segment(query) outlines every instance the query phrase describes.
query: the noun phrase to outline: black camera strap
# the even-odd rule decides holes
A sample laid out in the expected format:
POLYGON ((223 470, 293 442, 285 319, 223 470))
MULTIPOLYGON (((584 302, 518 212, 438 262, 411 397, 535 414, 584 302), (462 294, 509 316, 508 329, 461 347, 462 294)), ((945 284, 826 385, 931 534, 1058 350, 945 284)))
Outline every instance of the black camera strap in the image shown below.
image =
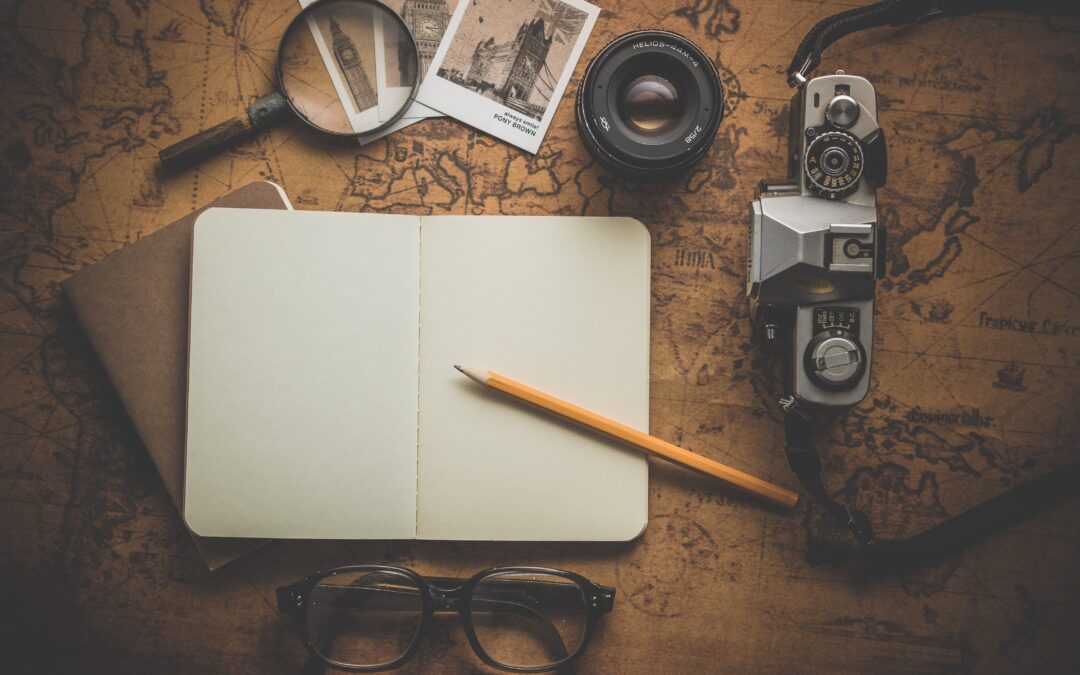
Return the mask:
POLYGON ((800 407, 792 395, 779 401, 784 413, 785 437, 785 451, 789 465, 808 494, 831 514, 835 520, 852 533, 861 548, 871 548, 876 546, 877 542, 870 519, 864 512, 843 506, 831 497, 824 484, 820 458, 812 443, 813 420, 809 413, 800 407))
MULTIPOLYGON (((824 484, 820 458, 813 445, 814 417, 799 405, 792 395, 779 401, 784 413, 786 455, 791 468, 808 494, 854 537, 860 552, 877 570, 906 568, 927 562, 963 547, 1080 491, 1080 462, 1075 461, 1002 494, 919 534, 903 539, 884 539, 876 535, 870 518, 865 512, 841 504, 832 497, 824 484)), ((820 63, 822 52, 843 37, 862 30, 883 26, 898 26, 929 18, 989 11, 1011 11, 1052 15, 1080 15, 1080 3, 1064 3, 1054 0, 883 0, 876 3, 838 13, 821 20, 808 33, 799 46, 788 69, 788 83, 794 87, 803 86, 820 63)))
POLYGON ((799 46, 788 69, 788 82, 793 87, 802 86, 820 63, 822 52, 835 42, 848 35, 862 30, 883 26, 901 26, 922 19, 990 11, 1011 11, 1046 14, 1080 14, 1077 4, 1058 0, 885 0, 873 4, 844 11, 823 19, 810 30, 799 46))
POLYGON ((994 532, 1018 522, 1069 497, 1080 494, 1080 462, 1072 462, 999 495, 916 535, 902 539, 882 539, 875 534, 871 520, 863 511, 840 504, 832 497, 824 484, 820 458, 812 442, 814 418, 790 396, 779 401, 784 413, 786 455, 790 466, 806 492, 855 538, 861 556, 880 571, 900 571, 933 561, 982 539, 994 532))

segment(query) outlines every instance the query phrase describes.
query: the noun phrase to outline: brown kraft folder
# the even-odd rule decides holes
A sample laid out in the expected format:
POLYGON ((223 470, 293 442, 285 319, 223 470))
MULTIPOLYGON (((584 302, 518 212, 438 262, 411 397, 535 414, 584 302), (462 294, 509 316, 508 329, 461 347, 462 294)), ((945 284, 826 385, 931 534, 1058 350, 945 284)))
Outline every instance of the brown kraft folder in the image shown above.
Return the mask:
MULTIPOLYGON (((193 229, 196 218, 208 207, 292 209, 282 189, 270 182, 255 182, 238 189, 67 278, 60 286, 106 371, 178 510, 182 507, 185 455, 185 414, 190 275, 193 229)), ((265 543, 261 540, 200 537, 192 532, 193 542, 211 571, 265 543)))

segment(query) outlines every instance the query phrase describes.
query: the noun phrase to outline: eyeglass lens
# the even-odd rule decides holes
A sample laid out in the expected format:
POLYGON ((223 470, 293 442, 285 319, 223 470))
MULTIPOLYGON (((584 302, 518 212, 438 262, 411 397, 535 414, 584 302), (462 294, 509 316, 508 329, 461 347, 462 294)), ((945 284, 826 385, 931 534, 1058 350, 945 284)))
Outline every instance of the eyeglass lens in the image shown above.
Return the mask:
POLYGON ((321 579, 311 593, 307 614, 308 636, 314 649, 323 657, 332 661, 352 666, 377 666, 392 663, 403 655, 417 636, 421 624, 422 608, 421 590, 412 578, 398 573, 381 571, 338 574, 321 579))
POLYGON ((489 657, 503 665, 513 667, 539 667, 559 662, 578 650, 584 639, 588 615, 584 594, 578 584, 566 578, 555 575, 506 571, 486 576, 474 587, 470 607, 473 626, 478 642, 489 657))

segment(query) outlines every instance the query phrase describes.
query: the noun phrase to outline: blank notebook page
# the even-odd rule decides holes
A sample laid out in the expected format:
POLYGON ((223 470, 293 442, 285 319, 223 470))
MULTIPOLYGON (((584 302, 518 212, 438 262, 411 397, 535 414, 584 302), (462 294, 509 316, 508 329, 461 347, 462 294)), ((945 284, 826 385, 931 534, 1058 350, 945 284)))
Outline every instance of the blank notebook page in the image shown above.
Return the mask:
POLYGON ((218 208, 208 210, 197 221, 194 239, 189 358, 189 395, 184 515, 189 528, 201 535, 285 538, 414 538, 415 528, 419 218, 218 208))
POLYGON ((535 540, 626 540, 639 535, 647 521, 647 464, 641 453, 478 385, 453 369, 453 364, 492 370, 640 429, 648 430, 648 403, 650 299, 650 238, 640 221, 624 218, 512 217, 424 217, 421 226, 420 419, 418 458, 417 537, 425 539, 535 540))

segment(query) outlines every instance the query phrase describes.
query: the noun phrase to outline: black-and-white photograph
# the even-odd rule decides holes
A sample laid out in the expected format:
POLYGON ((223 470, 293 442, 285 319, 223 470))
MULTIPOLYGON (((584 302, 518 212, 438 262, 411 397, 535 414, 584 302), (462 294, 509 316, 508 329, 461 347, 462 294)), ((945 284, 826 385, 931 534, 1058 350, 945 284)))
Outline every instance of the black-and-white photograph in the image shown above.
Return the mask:
POLYGON ((415 41, 417 50, 416 61, 418 72, 411 72, 414 59, 402 57, 401 49, 388 48, 385 55, 387 64, 386 85, 392 87, 411 86, 417 75, 422 78, 429 68, 442 40, 452 14, 458 4, 457 0, 386 0, 385 4, 396 12, 404 21, 415 41))
POLYGON ((333 58, 332 65, 338 74, 355 112, 360 114, 378 105, 378 91, 376 83, 376 71, 374 21, 370 7, 358 3, 355 7, 343 2, 339 11, 320 13, 317 20, 319 34, 333 58))
POLYGON ((500 0, 473 0, 469 5, 437 72, 438 76, 503 104, 535 120, 540 120, 549 104, 572 49, 588 18, 585 11, 559 0, 520 0, 510 3, 500 0))
POLYGON ((599 8, 581 0, 467 0, 458 5, 417 97, 419 102, 531 152, 537 151, 599 14, 599 8))
MULTIPOLYGON (((401 18, 412 39, 397 34, 385 19, 377 28, 377 65, 380 108, 380 115, 385 118, 397 112, 401 104, 412 95, 416 81, 425 77, 442 41, 452 16, 458 4, 458 0, 386 0, 385 4, 401 18)), ((413 101, 403 116, 407 118, 439 117, 443 115, 429 107, 413 101)))

